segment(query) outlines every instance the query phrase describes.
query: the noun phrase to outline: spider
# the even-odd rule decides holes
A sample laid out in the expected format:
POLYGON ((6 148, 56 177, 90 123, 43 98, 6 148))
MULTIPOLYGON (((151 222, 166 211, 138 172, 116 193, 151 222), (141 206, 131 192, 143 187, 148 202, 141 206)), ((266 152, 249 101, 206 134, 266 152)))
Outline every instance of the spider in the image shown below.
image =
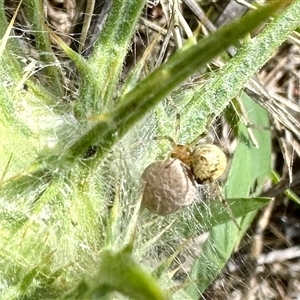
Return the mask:
POLYGON ((221 177, 225 170, 227 165, 227 161, 226 156, 220 148, 212 144, 200 144, 196 146, 197 142, 207 133, 203 133, 193 141, 186 145, 177 144, 178 137, 180 129, 180 114, 177 112, 176 117, 175 140, 168 136, 155 137, 156 140, 168 140, 173 148, 169 158, 159 161, 154 162, 147 167, 142 174, 142 178, 145 184, 142 202, 146 208, 155 213, 161 215, 166 215, 175 212, 182 207, 191 204, 197 196, 196 181, 198 184, 211 183, 221 177))
MULTIPOLYGON (((172 147, 172 151, 169 157, 173 158, 178 159, 188 166, 191 170, 194 176, 197 183, 202 184, 206 183, 213 182, 221 177, 225 170, 227 166, 227 159, 225 153, 217 146, 213 144, 198 144, 197 146, 198 141, 202 139, 207 134, 207 130, 202 133, 194 140, 190 143, 186 145, 182 145, 177 143, 179 135, 180 129, 180 114, 177 112, 176 117, 175 140, 168 136, 155 137, 154 139, 159 140, 168 140, 172 147)), ((208 121, 207 129, 211 122, 211 120, 208 121)))

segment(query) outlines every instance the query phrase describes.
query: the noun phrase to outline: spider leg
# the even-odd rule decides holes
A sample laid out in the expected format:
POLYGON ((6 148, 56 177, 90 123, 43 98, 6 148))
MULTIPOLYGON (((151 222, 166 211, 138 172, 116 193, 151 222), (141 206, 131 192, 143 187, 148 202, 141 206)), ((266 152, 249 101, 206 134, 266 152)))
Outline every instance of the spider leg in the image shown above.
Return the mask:
POLYGON ((180 130, 181 116, 179 111, 177 110, 176 116, 175 131, 174 137, 175 139, 175 143, 178 143, 179 140, 180 130))
POLYGON ((215 115, 211 114, 208 118, 206 126, 204 131, 200 134, 191 142, 187 145, 189 148, 193 148, 198 142, 206 136, 208 135, 209 129, 209 128, 213 122, 215 117, 215 115))
POLYGON ((166 140, 171 144, 172 148, 175 148, 176 146, 176 142, 169 136, 158 136, 154 137, 154 140, 166 140))
MULTIPOLYGON (((181 115, 177 106, 174 102, 172 98, 170 97, 168 97, 167 100, 169 105, 174 108, 176 114, 175 115, 175 126, 174 139, 172 143, 171 143, 173 148, 178 144, 179 140, 180 131, 181 127, 181 115)), ((170 140, 169 137, 168 140, 170 140)))

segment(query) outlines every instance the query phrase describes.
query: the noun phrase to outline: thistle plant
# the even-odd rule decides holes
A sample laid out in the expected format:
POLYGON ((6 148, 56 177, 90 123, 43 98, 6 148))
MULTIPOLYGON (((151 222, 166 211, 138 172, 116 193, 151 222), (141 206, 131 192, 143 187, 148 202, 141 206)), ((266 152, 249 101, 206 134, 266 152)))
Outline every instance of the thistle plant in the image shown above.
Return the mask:
MULTIPOLYGON (((252 144, 245 125, 237 123, 228 105, 240 92, 243 87, 294 29, 300 14, 300 1, 272 1, 231 24, 224 26, 209 36, 195 43, 189 40, 159 67, 140 79, 141 66, 140 62, 121 80, 123 65, 145 3, 141 1, 112 1, 109 13, 99 37, 95 42, 92 55, 87 59, 75 51, 50 29, 44 20, 40 1, 22 1, 35 41, 36 58, 29 59, 20 37, 14 36, 14 19, 8 20, 5 14, 5 2, 0 2, 1 39, 0 132, 1 139, 0 176, 0 299, 197 299, 221 271, 236 246, 242 238, 258 210, 268 202, 268 198, 259 197, 262 187, 271 175, 271 132, 253 129, 259 148, 252 144), (231 126, 236 126, 237 144, 224 188, 226 200, 233 216, 217 201, 200 201, 165 217, 153 215, 141 206, 143 186, 140 176, 145 168, 160 157, 169 155, 165 144, 154 141, 156 135, 173 135, 176 111, 167 105, 165 99, 170 95, 182 115, 180 143, 188 143, 204 131, 210 117, 230 114, 231 126), (199 84, 183 88, 182 83, 251 31, 268 21, 270 17, 274 17, 253 40, 247 41, 221 70, 211 76, 203 86, 199 84), (77 88, 71 94, 66 88, 64 69, 65 60, 71 61, 76 77, 77 88), (174 272, 181 265, 180 254, 190 266, 175 279, 174 272), (194 243, 196 238, 208 230, 211 235, 201 247, 194 243), (51 46, 54 40, 65 59, 61 59, 51 46), (195 247, 194 256, 185 250, 195 247), (232 216, 237 219, 239 227, 231 220, 232 216)), ((242 102, 247 109, 251 123, 268 126, 268 113, 243 93, 242 102)))

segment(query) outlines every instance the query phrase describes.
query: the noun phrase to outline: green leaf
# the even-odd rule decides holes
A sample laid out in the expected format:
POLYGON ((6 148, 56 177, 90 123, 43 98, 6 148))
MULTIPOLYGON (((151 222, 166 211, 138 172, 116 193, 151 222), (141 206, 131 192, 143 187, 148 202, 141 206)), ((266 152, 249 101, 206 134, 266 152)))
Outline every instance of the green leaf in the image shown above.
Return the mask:
POLYGON ((270 198, 262 198, 259 197, 255 198, 226 198, 226 204, 231 212, 232 216, 230 216, 225 208, 219 199, 210 200, 209 203, 202 203, 199 205, 195 205, 193 209, 193 218, 189 219, 182 220, 182 223, 185 224, 186 230, 186 236, 189 236, 190 228, 193 227, 193 223, 196 222, 199 224, 203 231, 207 231, 214 227, 230 221, 231 221, 233 215, 234 219, 242 217, 251 212, 256 211, 266 205, 270 200, 270 198))
POLYGON ((97 280, 86 282, 81 282, 76 289, 62 299, 100 299, 108 293, 119 292, 131 299, 160 300, 167 299, 166 293, 162 291, 155 279, 150 275, 136 262, 132 258, 126 251, 115 253, 108 250, 103 250, 101 254, 101 262, 99 266, 99 274, 96 276, 97 280))
MULTIPOLYGON (((190 274, 190 280, 195 280, 197 286, 188 285, 187 290, 192 297, 199 297, 199 290, 202 294, 209 285, 221 271, 226 264, 236 246, 250 225, 258 209, 262 206, 259 202, 266 199, 251 199, 251 195, 259 194, 263 185, 271 174, 271 135, 269 130, 262 130, 260 126, 267 127, 269 123, 267 112, 252 100, 248 97, 244 95, 242 101, 246 109, 250 122, 255 125, 259 126, 259 129, 252 129, 260 147, 256 148, 251 142, 244 124, 239 124, 239 131, 238 135, 239 139, 230 168, 225 188, 226 198, 239 197, 249 197, 247 200, 254 211, 245 210, 238 222, 240 230, 232 220, 219 226, 213 227, 207 240, 203 246, 202 251, 195 263, 190 274)), ((238 216, 236 213, 242 213, 243 209, 231 206, 233 215, 238 216)))

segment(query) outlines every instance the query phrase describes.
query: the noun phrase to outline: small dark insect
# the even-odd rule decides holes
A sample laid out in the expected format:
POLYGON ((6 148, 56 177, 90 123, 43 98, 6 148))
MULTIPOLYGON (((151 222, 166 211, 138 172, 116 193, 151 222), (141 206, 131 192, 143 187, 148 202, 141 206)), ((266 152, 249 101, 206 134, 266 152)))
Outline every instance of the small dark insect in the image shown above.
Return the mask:
POLYGON ((86 159, 90 158, 94 156, 96 154, 97 150, 98 147, 94 145, 92 146, 90 146, 84 154, 83 158, 86 159))

